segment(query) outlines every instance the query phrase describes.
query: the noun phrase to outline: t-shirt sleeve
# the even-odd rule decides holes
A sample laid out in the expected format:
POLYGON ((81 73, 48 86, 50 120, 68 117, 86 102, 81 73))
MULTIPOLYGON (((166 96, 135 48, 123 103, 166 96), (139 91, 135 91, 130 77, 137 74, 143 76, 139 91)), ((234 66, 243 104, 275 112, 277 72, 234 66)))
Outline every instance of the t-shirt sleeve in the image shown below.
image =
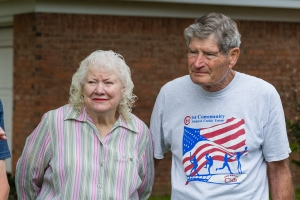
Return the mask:
MULTIPOLYGON (((10 151, 9 150, 7 141, 4 141, 0 140, 0 160, 4 160, 11 157, 10 151)), ((4 126, 3 113, 3 108, 1 100, 0 101, 0 127, 4 130, 5 130, 4 126)))
POLYGON ((0 140, 0 160, 4 160, 11 157, 11 156, 8 146, 7 142, 5 141, 0 140))
POLYGON ((163 128, 164 110, 164 105, 165 99, 163 90, 162 89, 157 97, 152 113, 150 123, 150 130, 153 142, 154 150, 154 158, 158 159, 162 159, 164 158, 164 154, 167 153, 170 149, 170 145, 166 144, 164 132, 163 128))
POLYGON ((291 152, 287 135, 285 120, 284 112, 283 109, 279 95, 278 95, 276 99, 277 99, 276 103, 274 107, 270 109, 269 114, 268 120, 263 130, 264 138, 264 142, 262 146, 263 153, 264 157, 267 162, 277 161, 285 159, 290 156, 289 155, 290 151, 291 152))

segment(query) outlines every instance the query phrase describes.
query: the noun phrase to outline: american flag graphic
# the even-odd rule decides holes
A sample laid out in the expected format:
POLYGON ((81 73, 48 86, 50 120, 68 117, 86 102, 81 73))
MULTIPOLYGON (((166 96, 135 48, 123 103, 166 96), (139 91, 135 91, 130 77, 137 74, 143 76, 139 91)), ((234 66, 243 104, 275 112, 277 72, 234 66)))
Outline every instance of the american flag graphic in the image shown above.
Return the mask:
MULTIPOLYGON (((244 156, 248 153, 246 145, 246 141, 244 125, 245 123, 243 119, 230 118, 224 123, 218 124, 212 127, 195 129, 194 128, 184 127, 183 144, 183 163, 185 172, 187 176, 193 176, 199 173, 201 173, 201 169, 205 166, 207 162, 206 155, 212 156, 213 161, 224 161, 224 155, 228 156, 228 162, 232 162, 237 161, 237 153, 244 156), (193 164, 197 159, 197 169, 195 169, 195 164, 193 164)), ((203 171, 203 172, 207 173, 207 170, 203 171)))

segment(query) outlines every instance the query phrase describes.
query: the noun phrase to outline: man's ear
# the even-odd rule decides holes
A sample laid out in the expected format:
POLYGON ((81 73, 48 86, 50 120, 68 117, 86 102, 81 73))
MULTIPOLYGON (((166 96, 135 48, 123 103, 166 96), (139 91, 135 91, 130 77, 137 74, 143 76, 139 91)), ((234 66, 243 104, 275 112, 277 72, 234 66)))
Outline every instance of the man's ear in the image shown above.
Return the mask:
POLYGON ((228 55, 229 61, 229 68, 232 69, 236 63, 239 57, 240 51, 241 50, 237 47, 234 48, 233 48, 229 51, 228 55))

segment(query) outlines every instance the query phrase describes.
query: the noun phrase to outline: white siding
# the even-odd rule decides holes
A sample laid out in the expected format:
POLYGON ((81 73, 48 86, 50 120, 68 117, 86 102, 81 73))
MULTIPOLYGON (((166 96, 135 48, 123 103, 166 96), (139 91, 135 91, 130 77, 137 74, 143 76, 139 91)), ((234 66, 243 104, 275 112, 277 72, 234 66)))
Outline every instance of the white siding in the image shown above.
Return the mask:
POLYGON ((193 18, 197 18, 209 12, 221 12, 235 19, 240 20, 276 21, 289 22, 300 22, 300 0, 227 0, 228 1, 220 0, 137 0, 129 1, 125 0, 111 1, 96 1, 92 0, 80 1, 58 0, 15 0, 13 1, 0 1, 0 26, 13 25, 13 15, 24 13, 37 12, 62 13, 85 14, 97 14, 108 15, 131 16, 160 17, 193 18))
MULTIPOLYGON (((13 102, 13 44, 13 33, 12 28, 0 28, 0 98, 2 101, 4 109, 4 121, 6 132, 8 139, 8 144, 12 153, 12 124, 13 102)), ((12 163, 11 158, 6 160, 7 173, 12 171, 12 163)))

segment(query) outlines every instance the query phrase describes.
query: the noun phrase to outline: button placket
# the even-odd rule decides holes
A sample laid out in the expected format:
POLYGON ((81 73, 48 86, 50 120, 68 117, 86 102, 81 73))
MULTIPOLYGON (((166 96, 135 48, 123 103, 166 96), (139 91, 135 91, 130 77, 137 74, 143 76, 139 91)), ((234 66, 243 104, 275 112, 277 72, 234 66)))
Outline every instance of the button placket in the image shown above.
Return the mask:
MULTIPOLYGON (((103 190, 104 186, 103 183, 104 185, 104 177, 105 179, 104 174, 104 145, 101 141, 100 152, 101 152, 100 155, 100 166, 99 173, 100 171, 99 176, 99 185, 98 183, 97 188, 103 190)), ((103 194, 102 191, 101 194, 103 194)), ((102 199, 102 196, 101 197, 102 199)))
POLYGON ((104 162, 103 159, 100 163, 100 173, 101 177, 100 180, 100 184, 98 184, 102 186, 99 188, 102 188, 104 181, 104 162))

